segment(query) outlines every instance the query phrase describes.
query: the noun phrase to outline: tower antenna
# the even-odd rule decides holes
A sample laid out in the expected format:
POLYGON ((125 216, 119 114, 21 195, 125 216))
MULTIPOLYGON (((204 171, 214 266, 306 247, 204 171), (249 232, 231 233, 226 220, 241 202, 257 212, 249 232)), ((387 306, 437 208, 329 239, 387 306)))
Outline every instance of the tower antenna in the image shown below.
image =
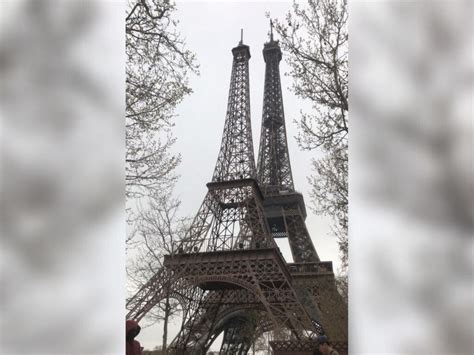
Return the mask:
POLYGON ((273 42, 273 23, 271 18, 270 21, 270 41, 273 42))
POLYGON ((239 45, 242 45, 243 43, 243 27, 241 30, 241 39, 239 43, 239 45))

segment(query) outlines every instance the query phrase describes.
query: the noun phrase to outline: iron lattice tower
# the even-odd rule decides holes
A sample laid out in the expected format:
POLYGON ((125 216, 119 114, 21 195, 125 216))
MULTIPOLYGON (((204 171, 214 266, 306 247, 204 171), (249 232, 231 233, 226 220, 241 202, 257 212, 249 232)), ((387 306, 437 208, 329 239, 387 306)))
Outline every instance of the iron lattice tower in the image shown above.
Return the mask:
MULTIPOLYGON (((339 342, 341 352, 345 352, 347 348, 347 306, 337 291, 331 262, 321 262, 309 234, 305 223, 306 211, 303 195, 295 190, 288 149, 279 66, 282 57, 282 53, 278 41, 274 41, 271 23, 270 41, 264 44, 263 55, 266 64, 261 132, 257 171, 259 184, 264 194, 264 210, 273 238, 287 238, 289 243, 294 263, 287 264, 294 281, 294 286, 301 301, 313 320, 323 325, 326 333, 334 340, 339 342)), ((283 350, 289 350, 291 346, 283 343, 283 350)), ((275 344, 275 350, 280 345, 275 344)))
POLYGON ((265 69, 264 95, 262 119, 258 165, 258 177, 262 190, 266 195, 280 191, 294 191, 294 186, 288 149, 284 112, 281 85, 279 70, 279 64, 282 58, 282 53, 277 42, 273 40, 273 34, 271 34, 270 41, 264 45, 263 56, 266 64, 265 69))
POLYGON ((265 76, 263 110, 258 165, 258 180, 265 197, 265 210, 274 238, 288 238, 293 258, 297 262, 311 261, 319 263, 319 258, 310 237, 305 225, 306 212, 303 197, 300 193, 295 192, 290 162, 287 139, 279 67, 282 55, 278 42, 273 40, 273 34, 271 34, 270 41, 264 44, 263 55, 266 65, 265 76))
POLYGON ((169 279, 173 285, 167 294, 177 299, 182 305, 183 319, 181 330, 170 346, 170 354, 204 355, 220 332, 224 334, 220 354, 247 354, 254 337, 272 329, 274 336, 273 348, 276 354, 290 354, 294 351, 311 351, 315 344, 309 339, 322 332, 321 320, 325 318, 318 307, 327 305, 335 290, 332 263, 319 261, 304 224, 304 204, 301 194, 294 192, 285 131, 281 90, 278 69, 281 52, 272 37, 270 43, 265 45, 264 55, 267 65, 265 85, 264 116, 261 142, 265 142, 265 148, 260 147, 258 174, 255 166, 250 119, 249 78, 248 69, 250 48, 241 42, 232 50, 233 60, 227 111, 222 141, 215 169, 204 200, 185 237, 176 249, 176 254, 165 256, 165 269, 159 271, 127 304, 129 311, 127 318, 139 320, 165 296, 165 290, 160 287, 160 280, 169 279), (274 238, 288 236, 297 264, 287 264, 279 251, 274 238), (324 281, 314 282, 315 279, 329 280, 329 288, 323 287, 324 281), (271 159, 274 163, 268 164, 262 162, 271 159), (310 246, 309 251, 301 249, 310 246))

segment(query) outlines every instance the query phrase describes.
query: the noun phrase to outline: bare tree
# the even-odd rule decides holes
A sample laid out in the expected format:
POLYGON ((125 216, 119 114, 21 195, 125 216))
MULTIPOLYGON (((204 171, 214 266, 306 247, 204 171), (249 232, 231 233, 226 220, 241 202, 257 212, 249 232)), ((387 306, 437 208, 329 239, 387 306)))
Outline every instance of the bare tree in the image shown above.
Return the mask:
POLYGON ((327 152, 326 156, 318 160, 313 160, 313 167, 316 174, 309 178, 312 187, 311 192, 314 211, 319 214, 325 214, 331 216, 334 222, 332 230, 335 237, 337 237, 341 256, 342 269, 345 271, 348 266, 348 173, 348 159, 347 144, 334 146, 331 151, 327 152))
MULTIPOLYGON (((128 262, 127 274, 133 290, 139 289, 143 286, 158 272, 164 268, 163 261, 164 255, 173 253, 177 242, 183 237, 187 229, 189 220, 178 216, 180 202, 169 193, 152 195, 147 206, 139 208, 139 221, 136 225, 136 237, 134 241, 135 257, 128 262)), ((162 351, 166 354, 169 320, 180 312, 180 306, 176 300, 172 298, 175 280, 171 274, 163 273, 160 279, 160 288, 164 290, 165 298, 147 314, 147 320, 152 323, 163 322, 163 336, 162 351)))
POLYGON ((342 264, 341 275, 347 279, 348 233, 348 155, 347 151, 348 145, 348 44, 347 21, 347 0, 308 0, 307 5, 303 7, 296 3, 287 15, 285 20, 275 20, 276 30, 280 36, 282 46, 288 54, 287 61, 291 69, 290 74, 294 80, 292 88, 297 96, 312 102, 312 113, 302 113, 301 118, 298 122, 299 132, 297 139, 301 148, 306 150, 321 149, 326 155, 321 159, 313 161, 314 175, 309 178, 311 185, 312 208, 316 213, 328 215, 333 219, 333 231, 338 240, 342 264))
MULTIPOLYGON (((170 150, 176 139, 172 133, 175 107, 191 92, 187 79, 190 72, 198 73, 194 54, 186 49, 184 41, 177 30, 178 21, 174 20, 175 4, 168 0, 129 0, 126 16, 126 52, 127 56, 126 73, 126 181, 127 215, 129 226, 127 241, 129 256, 127 271, 131 292, 135 292, 147 283, 153 275, 163 269, 163 258, 165 254, 170 254, 176 240, 184 234, 185 220, 178 217, 179 201, 172 197, 172 189, 177 178, 175 170, 181 159, 179 154, 175 154, 170 150)), ((166 298, 147 314, 147 320, 154 323, 163 321, 163 343, 162 352, 166 352, 169 319, 179 311, 179 304, 171 298, 173 281, 168 273, 164 273, 159 285, 164 291, 166 298)))
POLYGON ((262 336, 253 340, 251 348, 252 350, 252 354, 255 355, 259 352, 266 351, 270 351, 267 341, 263 335, 262 336))
POLYGON ((180 161, 180 156, 170 152, 170 148, 175 140, 170 130, 173 125, 174 109, 191 90, 187 81, 189 71, 197 73, 194 54, 185 48, 185 44, 177 30, 177 21, 173 19, 175 4, 168 0, 129 0, 126 18, 126 52, 127 56, 126 77, 126 189, 127 197, 147 196, 153 190, 161 190, 171 187, 176 178, 173 171, 180 161))
POLYGON ((255 335, 252 340, 252 344, 251 348, 252 350, 252 354, 255 355, 259 353, 264 353, 266 354, 271 353, 271 348, 269 344, 270 339, 269 337, 269 333, 264 333, 259 336, 255 335))

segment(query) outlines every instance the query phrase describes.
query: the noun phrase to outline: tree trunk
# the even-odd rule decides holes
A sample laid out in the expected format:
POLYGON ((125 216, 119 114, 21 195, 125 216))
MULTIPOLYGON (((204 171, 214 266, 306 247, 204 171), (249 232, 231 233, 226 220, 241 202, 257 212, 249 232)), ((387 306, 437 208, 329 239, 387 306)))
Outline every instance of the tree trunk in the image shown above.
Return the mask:
POLYGON ((167 339, 168 325, 168 321, 170 313, 170 308, 169 297, 167 296, 165 300, 165 308, 164 321, 163 332, 162 351, 163 355, 167 355, 167 339))

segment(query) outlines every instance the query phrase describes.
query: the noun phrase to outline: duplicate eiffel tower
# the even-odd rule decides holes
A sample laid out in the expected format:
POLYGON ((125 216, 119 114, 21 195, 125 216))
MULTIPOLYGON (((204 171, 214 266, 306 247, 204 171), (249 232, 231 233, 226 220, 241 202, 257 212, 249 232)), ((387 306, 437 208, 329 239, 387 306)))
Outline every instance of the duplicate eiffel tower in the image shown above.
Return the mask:
MULTIPOLYGON (((264 195, 264 210, 273 238, 287 238, 294 262, 287 265, 293 280, 293 285, 301 302, 310 315, 311 319, 324 327, 324 331, 335 344, 341 354, 347 352, 347 307, 337 290, 331 262, 321 262, 305 225, 306 211, 304 200, 302 194, 295 191, 290 162, 287 139, 279 68, 279 64, 282 58, 282 53, 278 42, 273 39, 273 29, 271 23, 270 41, 264 44, 263 55, 266 64, 262 121, 257 173, 259 185, 264 195)), ((274 342, 273 348, 283 350, 291 348, 291 344, 274 342)))
MULTIPOLYGON (((208 192, 185 238, 176 249, 176 253, 165 257, 165 269, 160 271, 133 297, 127 302, 128 313, 127 318, 139 320, 164 297, 166 292, 180 301, 183 311, 183 323, 179 333, 170 346, 170 354, 205 354, 219 334, 224 333, 220 354, 246 354, 256 336, 272 330, 274 354, 312 354, 315 344, 311 339, 323 332, 320 321, 327 318, 320 310, 336 292, 331 262, 320 262, 304 225, 304 203, 300 194, 294 192, 285 134, 285 142, 276 147, 277 140, 263 136, 275 136, 275 131, 285 129, 278 69, 281 51, 275 49, 275 43, 271 37, 270 45, 265 44, 264 55, 267 65, 264 117, 261 141, 269 141, 269 153, 276 149, 279 153, 272 158, 260 149, 258 177, 254 158, 250 120, 250 109, 248 64, 250 57, 249 47, 240 42, 238 46, 232 49, 233 62, 227 112, 221 146, 211 183, 207 184, 208 192), (296 263, 286 264, 275 242, 275 237, 288 237, 296 263), (267 159, 286 159, 284 164, 279 162, 276 169, 270 169, 262 162, 267 159), (161 289, 159 280, 167 279, 174 280, 170 291, 161 289), (272 113, 276 102, 281 103, 281 117, 272 113)), ((334 340, 345 340, 333 336, 334 340)))

